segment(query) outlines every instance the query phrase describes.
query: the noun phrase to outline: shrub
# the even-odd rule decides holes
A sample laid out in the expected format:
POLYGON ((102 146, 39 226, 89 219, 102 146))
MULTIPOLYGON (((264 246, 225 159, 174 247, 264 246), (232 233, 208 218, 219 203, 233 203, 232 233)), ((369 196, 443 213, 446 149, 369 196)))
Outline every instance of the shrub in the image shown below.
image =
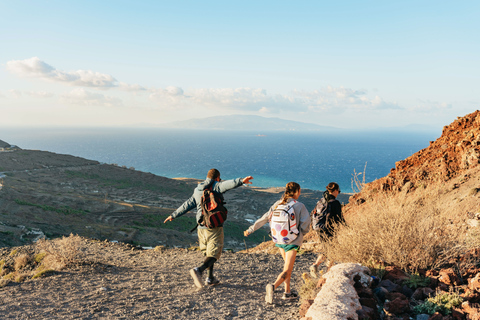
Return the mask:
POLYGON ((450 314, 452 309, 461 305, 463 300, 457 292, 441 292, 441 293, 437 291, 436 297, 426 299, 425 302, 414 307, 413 310, 416 314, 432 314, 436 312, 439 312, 445 315, 450 314))
POLYGON ((30 256, 26 254, 23 254, 15 258, 14 263, 14 269, 17 271, 27 266, 30 260, 30 256))
POLYGON ((429 285, 430 283, 430 278, 421 276, 417 273, 413 273, 415 274, 410 274, 409 277, 404 283, 406 285, 410 288, 413 289, 415 289, 419 287, 425 287, 429 285))
POLYGON ((35 254, 34 260, 35 262, 40 263, 41 263, 43 259, 44 259, 47 254, 46 252, 42 252, 40 253, 36 255, 35 254))
POLYGON ((82 239, 77 235, 71 235, 68 237, 63 237, 59 239, 49 240, 40 239, 37 243, 37 248, 45 254, 42 260, 42 263, 47 269, 60 270, 69 265, 72 265, 80 261, 82 257, 81 244, 82 239))
POLYGON ((395 265, 407 271, 420 268, 427 269, 447 260, 467 248, 457 246, 464 243, 461 230, 451 222, 451 212, 442 212, 436 203, 439 197, 423 196, 406 201, 403 195, 389 196, 379 193, 376 198, 366 203, 351 207, 351 213, 346 216, 347 224, 339 227, 335 236, 327 240, 326 253, 329 260, 339 262, 357 262, 369 267, 375 267, 371 261, 381 261, 388 265, 395 265))
POLYGON ((299 290, 300 302, 310 299, 314 299, 317 295, 321 288, 317 288, 317 284, 319 280, 319 278, 313 278, 307 273, 303 273, 302 275, 303 283, 299 290))
POLYGON ((40 278, 41 277, 46 275, 55 273, 55 271, 51 269, 44 269, 38 272, 34 275, 33 274, 32 279, 40 278))

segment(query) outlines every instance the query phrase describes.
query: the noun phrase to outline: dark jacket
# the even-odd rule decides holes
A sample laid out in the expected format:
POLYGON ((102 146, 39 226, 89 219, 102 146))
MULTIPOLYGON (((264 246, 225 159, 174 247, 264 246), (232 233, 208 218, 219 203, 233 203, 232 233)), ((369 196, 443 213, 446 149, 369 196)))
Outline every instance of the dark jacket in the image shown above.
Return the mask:
MULTIPOLYGON (((202 216, 201 199, 204 190, 213 185, 213 191, 217 192, 221 194, 229 190, 233 189, 242 185, 243 183, 243 178, 239 178, 231 180, 222 181, 218 182, 209 178, 207 178, 204 182, 200 183, 195 189, 192 196, 187 200, 177 209, 171 214, 172 218, 174 219, 181 216, 196 207, 197 210, 196 217, 197 224, 202 216)), ((198 228, 206 228, 206 227, 199 225, 198 228)))
POLYGON ((326 190, 323 194, 323 198, 325 199, 328 204, 327 210, 330 214, 330 216, 328 220, 328 224, 329 226, 326 233, 328 236, 332 236, 334 232, 334 227, 335 225, 340 223, 344 223, 344 220, 342 212, 342 207, 339 201, 332 195, 327 191, 326 190))

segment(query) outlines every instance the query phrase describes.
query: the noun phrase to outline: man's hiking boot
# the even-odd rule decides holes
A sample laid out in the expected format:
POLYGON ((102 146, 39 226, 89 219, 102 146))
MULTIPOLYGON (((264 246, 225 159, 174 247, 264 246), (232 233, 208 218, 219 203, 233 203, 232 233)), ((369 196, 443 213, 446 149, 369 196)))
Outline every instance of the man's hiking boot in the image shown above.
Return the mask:
POLYGON ((196 286, 200 289, 203 288, 202 279, 202 274, 199 269, 200 268, 194 268, 190 270, 190 274, 192 277, 194 281, 195 285, 196 286))
POLYGON ((318 266, 314 264, 312 265, 311 265, 309 269, 310 273, 310 275, 314 278, 318 278, 318 266))
POLYGON ((273 304, 274 286, 274 285, 271 284, 267 284, 266 287, 266 292, 265 301, 270 304, 273 304))
POLYGON ((292 293, 284 293, 282 297, 283 300, 291 300, 299 298, 297 297, 299 296, 295 293, 291 292, 292 293))
POLYGON ((205 281, 205 285, 210 286, 214 286, 219 284, 220 282, 217 278, 213 277, 211 278, 207 278, 205 281))

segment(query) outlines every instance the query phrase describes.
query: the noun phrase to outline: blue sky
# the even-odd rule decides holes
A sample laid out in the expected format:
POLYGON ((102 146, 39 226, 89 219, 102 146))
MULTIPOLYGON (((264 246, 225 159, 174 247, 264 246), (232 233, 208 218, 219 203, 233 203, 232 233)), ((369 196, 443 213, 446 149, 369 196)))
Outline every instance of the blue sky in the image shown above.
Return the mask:
POLYGON ((386 127, 419 124, 439 129, 461 116, 479 109, 480 59, 480 1, 241 1, 0 1, 0 126, 157 126, 167 122, 218 115, 249 114, 348 128, 386 127))

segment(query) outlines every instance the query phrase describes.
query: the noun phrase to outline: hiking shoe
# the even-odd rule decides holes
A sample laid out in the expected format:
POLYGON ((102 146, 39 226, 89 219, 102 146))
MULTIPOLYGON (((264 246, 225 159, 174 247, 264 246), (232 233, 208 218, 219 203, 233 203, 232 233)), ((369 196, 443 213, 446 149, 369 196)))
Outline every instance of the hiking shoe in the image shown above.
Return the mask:
POLYGON ((265 301, 270 304, 273 304, 274 286, 274 285, 271 284, 267 284, 266 287, 266 292, 265 301))
POLYGON ((292 292, 290 293, 284 293, 282 297, 283 300, 290 300, 297 299, 298 297, 298 295, 296 293, 292 292))
POLYGON ((210 286, 214 286, 219 284, 219 280, 217 278, 213 277, 211 278, 207 278, 205 282, 205 285, 210 286))
POLYGON ((196 286, 200 289, 203 288, 202 279, 202 274, 199 269, 200 268, 194 268, 190 270, 190 274, 192 277, 194 281, 195 285, 196 286))
POLYGON ((318 266, 314 264, 315 265, 311 265, 309 269, 310 273, 310 275, 314 278, 318 278, 318 266))

